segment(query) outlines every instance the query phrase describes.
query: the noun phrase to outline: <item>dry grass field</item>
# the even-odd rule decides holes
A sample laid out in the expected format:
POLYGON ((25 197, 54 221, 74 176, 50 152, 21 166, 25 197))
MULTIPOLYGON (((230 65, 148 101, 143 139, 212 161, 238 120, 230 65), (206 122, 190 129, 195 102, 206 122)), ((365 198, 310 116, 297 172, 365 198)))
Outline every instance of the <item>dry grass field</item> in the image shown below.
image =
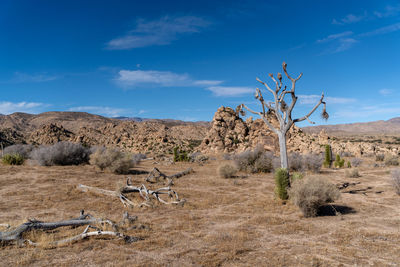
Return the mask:
MULTIPOLYGON (((168 175, 192 167, 195 173, 176 179, 173 188, 187 201, 184 206, 170 206, 158 204, 153 208, 129 208, 130 215, 137 215, 136 229, 128 230, 127 234, 143 238, 143 240, 126 245, 123 240, 101 237, 86 239, 70 245, 56 248, 6 246, 0 247, 0 265, 5 266, 203 266, 400 266, 400 199, 390 184, 390 168, 375 167, 366 160, 359 169, 361 178, 347 178, 344 170, 325 170, 319 175, 336 184, 347 182, 357 184, 341 190, 341 199, 333 206, 341 213, 334 217, 333 207, 326 207, 320 216, 313 218, 304 218, 298 208, 289 202, 284 204, 273 197, 274 182, 272 174, 246 174, 234 179, 226 179, 218 177, 216 170, 222 160, 211 160, 202 166, 194 163, 179 163, 166 166, 149 160, 140 164, 135 170, 149 171, 155 166, 168 175)), ((30 217, 47 222, 77 217, 81 209, 95 216, 119 221, 125 209, 118 199, 79 191, 76 185, 83 184, 113 190, 126 180, 126 175, 117 175, 97 171, 93 166, 12 166, 0 165, 0 223, 18 225, 30 217)), ((34 233, 29 237, 37 241, 53 239, 82 232, 81 228, 58 230, 51 233, 34 233)), ((146 174, 131 175, 135 185, 143 184, 146 174)), ((152 184, 147 187, 154 189, 163 185, 152 184)))

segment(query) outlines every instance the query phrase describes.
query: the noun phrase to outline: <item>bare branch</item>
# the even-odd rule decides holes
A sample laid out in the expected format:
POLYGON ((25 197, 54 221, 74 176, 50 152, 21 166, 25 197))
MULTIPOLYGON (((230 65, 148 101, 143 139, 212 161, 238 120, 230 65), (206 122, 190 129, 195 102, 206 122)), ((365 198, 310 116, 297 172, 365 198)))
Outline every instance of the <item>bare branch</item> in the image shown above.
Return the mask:
POLYGON ((293 120, 293 122, 300 122, 305 120, 309 118, 314 111, 318 108, 320 104, 324 103, 323 101, 324 97, 324 93, 323 92, 319 101, 310 112, 306 115, 300 118, 293 120))

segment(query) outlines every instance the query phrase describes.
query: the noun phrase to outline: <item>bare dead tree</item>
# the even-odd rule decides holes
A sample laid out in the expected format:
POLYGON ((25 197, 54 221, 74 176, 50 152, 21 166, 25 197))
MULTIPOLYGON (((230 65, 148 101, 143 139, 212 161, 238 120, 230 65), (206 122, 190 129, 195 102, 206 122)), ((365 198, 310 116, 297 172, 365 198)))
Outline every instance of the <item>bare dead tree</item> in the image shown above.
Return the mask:
POLYGON ((21 224, 12 230, 0 232, 0 244, 11 244, 15 243, 21 245, 26 243, 33 246, 38 246, 39 244, 28 239, 24 238, 25 234, 34 230, 42 230, 46 231, 68 226, 77 227, 86 225, 87 226, 83 232, 77 235, 64 239, 50 242, 45 245, 52 246, 59 246, 72 243, 93 236, 110 236, 123 239, 128 243, 134 242, 142 238, 133 237, 126 235, 118 231, 120 224, 124 224, 133 219, 126 213, 123 214, 123 219, 119 225, 110 220, 95 218, 89 214, 85 214, 82 209, 80 216, 77 218, 55 222, 44 222, 33 219, 29 219, 28 222, 21 224), (102 225, 108 225, 112 227, 113 231, 103 230, 102 225), (94 231, 89 231, 90 229, 94 229, 94 231))
POLYGON ((288 163, 287 148, 286 135, 287 133, 294 123, 306 120, 312 124, 315 124, 309 118, 320 105, 323 104, 322 118, 326 120, 330 117, 326 111, 326 104, 324 101, 324 96, 323 92, 319 101, 308 114, 302 117, 295 119, 292 118, 292 112, 298 98, 296 95, 295 90, 296 82, 302 77, 302 73, 296 78, 292 78, 287 71, 287 65, 284 61, 282 65, 285 74, 291 83, 291 87, 289 90, 286 85, 283 88, 282 76, 281 72, 277 74, 277 81, 271 72, 269 75, 275 85, 275 89, 274 90, 265 82, 257 78, 255 79, 259 82, 273 95, 273 101, 266 102, 260 89, 256 87, 255 98, 259 100, 262 106, 262 110, 260 113, 249 108, 244 104, 239 105, 236 110, 242 114, 240 115, 245 115, 244 109, 253 114, 259 115, 271 130, 278 135, 280 150, 281 167, 288 169, 288 163), (275 116, 279 124, 279 128, 274 127, 271 122, 271 116, 275 116), (287 104, 285 101, 285 97, 288 93, 291 97, 291 103, 287 104))

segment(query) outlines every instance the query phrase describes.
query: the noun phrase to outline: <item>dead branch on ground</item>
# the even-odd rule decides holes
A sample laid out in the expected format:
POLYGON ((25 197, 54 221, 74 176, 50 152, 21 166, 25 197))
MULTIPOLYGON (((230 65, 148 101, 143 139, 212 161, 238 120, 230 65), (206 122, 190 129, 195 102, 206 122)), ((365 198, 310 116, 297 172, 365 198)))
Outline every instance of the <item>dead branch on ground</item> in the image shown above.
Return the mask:
POLYGON ((95 187, 79 184, 78 189, 84 192, 90 192, 102 195, 112 196, 118 198, 122 202, 125 207, 133 207, 137 206, 142 207, 144 206, 149 207, 153 206, 152 200, 154 199, 163 204, 182 204, 186 201, 184 199, 180 199, 177 193, 169 187, 164 187, 154 190, 147 189, 143 183, 140 187, 138 187, 131 185, 131 181, 129 177, 126 182, 126 185, 115 191, 107 190, 95 187), (125 195, 129 193, 139 193, 139 196, 144 200, 141 204, 136 204, 125 195), (170 198, 166 200, 161 198, 161 195, 166 195, 170 198))
POLYGON ((26 233, 36 230, 42 230, 46 231, 68 226, 77 227, 86 225, 87 226, 82 233, 71 237, 56 241, 50 242, 45 245, 52 246, 60 246, 73 243, 91 236, 110 236, 122 239, 127 243, 136 242, 142 238, 128 236, 118 231, 120 226, 135 219, 135 217, 131 217, 128 213, 124 213, 121 223, 117 224, 107 219, 102 219, 96 218, 89 214, 85 214, 82 209, 80 216, 77 218, 55 222, 44 222, 33 219, 28 219, 28 221, 18 226, 14 230, 0 232, 0 244, 17 244, 22 245, 26 243, 33 246, 39 246, 40 244, 25 238, 26 233), (113 231, 104 230, 102 229, 107 225, 112 227, 113 231), (89 230, 94 229, 94 232, 89 230))
POLYGON ((153 183, 157 183, 162 179, 163 181, 167 180, 167 186, 169 186, 173 185, 173 179, 175 178, 179 178, 185 175, 193 173, 195 171, 191 168, 188 168, 188 169, 181 172, 179 172, 169 176, 161 172, 158 168, 154 167, 152 171, 151 171, 146 179, 146 182, 153 183))

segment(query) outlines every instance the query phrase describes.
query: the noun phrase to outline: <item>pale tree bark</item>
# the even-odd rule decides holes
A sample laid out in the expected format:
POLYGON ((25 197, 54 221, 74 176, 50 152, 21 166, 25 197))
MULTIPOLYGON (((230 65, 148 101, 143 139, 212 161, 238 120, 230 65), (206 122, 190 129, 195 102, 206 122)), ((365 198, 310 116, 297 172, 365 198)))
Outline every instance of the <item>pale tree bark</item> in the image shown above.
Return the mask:
POLYGON ((306 120, 312 124, 315 124, 309 118, 322 103, 323 105, 322 118, 328 119, 329 115, 326 111, 326 104, 324 101, 324 95, 323 92, 320 99, 308 114, 300 118, 294 119, 292 117, 292 112, 298 98, 295 91, 296 82, 302 77, 302 73, 296 78, 292 78, 287 71, 287 65, 284 61, 282 65, 285 74, 291 84, 290 90, 287 86, 283 87, 282 76, 281 72, 277 74, 277 81, 271 73, 269 75, 275 86, 274 90, 266 83, 258 78, 255 79, 262 84, 273 96, 273 101, 267 102, 265 100, 260 89, 256 87, 255 98, 259 100, 262 107, 262 111, 258 112, 251 109, 244 104, 239 105, 236 112, 240 112, 242 115, 246 115, 244 109, 253 114, 259 115, 270 129, 278 136, 280 151, 281 168, 289 169, 289 165, 287 151, 287 133, 293 125, 294 123, 306 120), (279 127, 275 127, 270 121, 270 116, 275 116, 279 124, 279 127), (291 102, 288 105, 285 101, 285 95, 290 95, 291 102))

